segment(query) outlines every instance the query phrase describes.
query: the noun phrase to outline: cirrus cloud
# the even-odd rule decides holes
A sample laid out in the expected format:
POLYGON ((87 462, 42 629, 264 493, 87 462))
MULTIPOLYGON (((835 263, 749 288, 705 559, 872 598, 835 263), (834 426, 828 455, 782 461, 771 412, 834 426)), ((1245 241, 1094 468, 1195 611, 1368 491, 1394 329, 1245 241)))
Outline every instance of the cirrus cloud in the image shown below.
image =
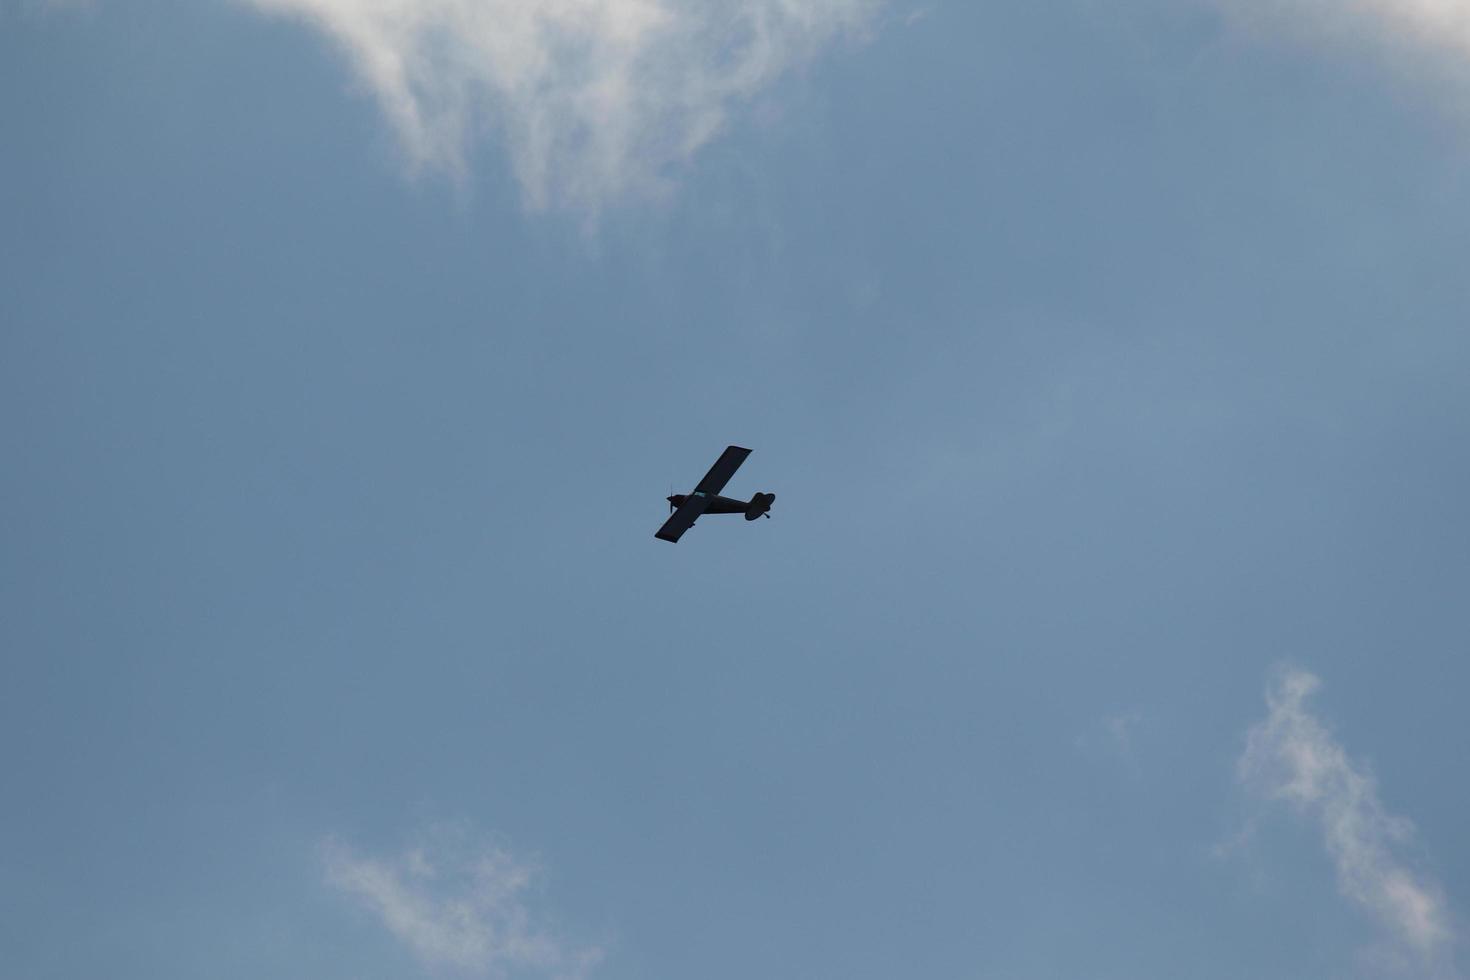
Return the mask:
POLYGON ((426 967, 451 969, 465 975, 496 980, 510 976, 542 977, 548 980, 580 980, 602 956, 596 948, 575 949, 536 924, 525 895, 534 880, 533 866, 502 848, 469 841, 463 833, 440 828, 427 836, 427 842, 386 858, 361 855, 333 837, 323 845, 325 881, 372 913, 393 936, 409 947, 426 967))
POLYGON ((498 133, 530 208, 562 207, 593 211, 618 198, 660 193, 675 172, 724 127, 732 108, 754 96, 784 73, 810 58, 836 37, 860 31, 883 0, 361 0, 242 0, 260 10, 305 21, 334 39, 380 104, 413 165, 463 175, 475 140, 487 129, 498 133))
POLYGON ((1248 731, 1246 748, 1237 765, 1240 781, 1267 799, 1282 801, 1315 824, 1336 870, 1339 892, 1374 916, 1426 969, 1449 974, 1449 954, 1455 939, 1448 903, 1442 890, 1430 877, 1411 868, 1400 853, 1412 843, 1415 831, 1411 821, 1391 813, 1382 804, 1373 775, 1352 759, 1330 731, 1309 709, 1308 700, 1321 684, 1315 675, 1296 669, 1282 670, 1267 691, 1268 715, 1248 731))

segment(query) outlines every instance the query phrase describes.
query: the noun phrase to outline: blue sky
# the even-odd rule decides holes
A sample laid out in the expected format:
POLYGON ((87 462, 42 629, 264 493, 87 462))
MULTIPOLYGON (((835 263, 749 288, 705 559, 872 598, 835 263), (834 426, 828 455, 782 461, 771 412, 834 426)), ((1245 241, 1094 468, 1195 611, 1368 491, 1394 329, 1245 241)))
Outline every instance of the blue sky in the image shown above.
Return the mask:
POLYGON ((1455 978, 1464 974, 1470 731, 1464 717, 1470 530, 1468 3, 1219 0, 1013 3, 609 0, 248 0, 0 3, 0 865, 0 951, 13 977, 1006 978, 1455 978), (670 483, 686 489, 730 442, 755 449, 729 490, 778 494, 772 521, 707 518, 676 547, 654 540, 670 483))

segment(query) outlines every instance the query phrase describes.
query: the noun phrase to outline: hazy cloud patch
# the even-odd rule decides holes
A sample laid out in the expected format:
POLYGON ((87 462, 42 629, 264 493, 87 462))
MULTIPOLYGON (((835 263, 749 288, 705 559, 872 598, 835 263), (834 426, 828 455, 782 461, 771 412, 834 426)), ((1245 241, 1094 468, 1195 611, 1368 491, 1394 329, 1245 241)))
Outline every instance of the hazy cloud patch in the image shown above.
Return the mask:
POLYGON ((680 167, 722 130, 732 109, 817 53, 836 37, 861 31, 883 0, 334 0, 242 0, 263 11, 298 18, 328 34, 346 54, 392 124, 413 165, 464 174, 473 144, 484 131, 494 131, 503 143, 529 207, 595 210, 619 198, 660 193, 680 167))
POLYGON ((1450 951, 1455 938, 1446 899, 1440 887, 1427 876, 1412 869, 1400 854, 1413 842, 1414 828, 1409 821, 1386 811, 1371 773, 1350 758, 1342 746, 1309 708, 1308 701, 1321 682, 1313 674, 1288 668, 1275 676, 1267 691, 1268 715, 1248 731, 1246 748, 1238 763, 1238 776, 1244 785, 1264 799, 1284 802, 1319 828, 1324 845, 1334 865, 1340 893, 1373 915, 1412 956, 1422 970, 1448 975, 1450 951))
POLYGON ((1135 775, 1141 775, 1135 742, 1138 730, 1145 720, 1144 715, 1138 710, 1127 710, 1104 716, 1097 724, 1074 739, 1074 745, 1085 754, 1101 759, 1108 759, 1122 763, 1135 775))
POLYGON ((1397 49, 1405 54, 1416 69, 1428 66, 1422 55, 1431 51, 1443 54, 1442 65, 1470 71, 1470 0, 1214 0, 1236 23, 1265 34, 1279 35, 1283 33, 1397 49))
POLYGON ((362 856, 334 837, 323 845, 325 881, 374 915, 390 933, 407 946, 429 968, 447 968, 469 976, 491 978, 534 976, 558 980, 579 980, 601 958, 600 950, 573 948, 538 924, 528 903, 528 892, 535 878, 534 866, 501 848, 468 840, 464 833, 435 830, 427 841, 390 857, 362 856))

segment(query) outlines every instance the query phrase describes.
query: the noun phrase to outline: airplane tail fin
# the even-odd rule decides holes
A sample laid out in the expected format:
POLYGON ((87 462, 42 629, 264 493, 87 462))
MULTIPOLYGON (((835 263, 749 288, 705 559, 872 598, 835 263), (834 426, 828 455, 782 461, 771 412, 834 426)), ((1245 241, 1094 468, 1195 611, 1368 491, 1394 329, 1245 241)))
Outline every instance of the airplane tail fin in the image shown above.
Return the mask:
POLYGON ((752 521, 764 516, 769 517, 769 510, 775 499, 775 493, 756 493, 752 498, 744 514, 746 521, 752 521))

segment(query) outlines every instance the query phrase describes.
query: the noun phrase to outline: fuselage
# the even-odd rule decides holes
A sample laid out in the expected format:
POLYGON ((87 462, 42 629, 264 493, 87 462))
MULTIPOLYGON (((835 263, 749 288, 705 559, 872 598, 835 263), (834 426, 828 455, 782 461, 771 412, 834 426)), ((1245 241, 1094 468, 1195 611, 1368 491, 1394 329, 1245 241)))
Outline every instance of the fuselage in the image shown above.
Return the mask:
MULTIPOLYGON (((743 501, 719 495, 715 495, 710 498, 710 503, 705 509, 705 513, 709 514, 732 513, 743 513, 750 507, 750 501, 743 501)), ((688 495, 676 494, 667 498, 670 504, 675 508, 682 506, 688 495)))
MULTIPOLYGON (((757 493, 749 500, 741 500, 720 495, 709 495, 709 502, 704 510, 704 514, 744 514, 749 521, 767 514, 776 496, 772 493, 757 493)), ((684 504, 688 495, 677 494, 666 497, 672 509, 676 509, 684 504)))

